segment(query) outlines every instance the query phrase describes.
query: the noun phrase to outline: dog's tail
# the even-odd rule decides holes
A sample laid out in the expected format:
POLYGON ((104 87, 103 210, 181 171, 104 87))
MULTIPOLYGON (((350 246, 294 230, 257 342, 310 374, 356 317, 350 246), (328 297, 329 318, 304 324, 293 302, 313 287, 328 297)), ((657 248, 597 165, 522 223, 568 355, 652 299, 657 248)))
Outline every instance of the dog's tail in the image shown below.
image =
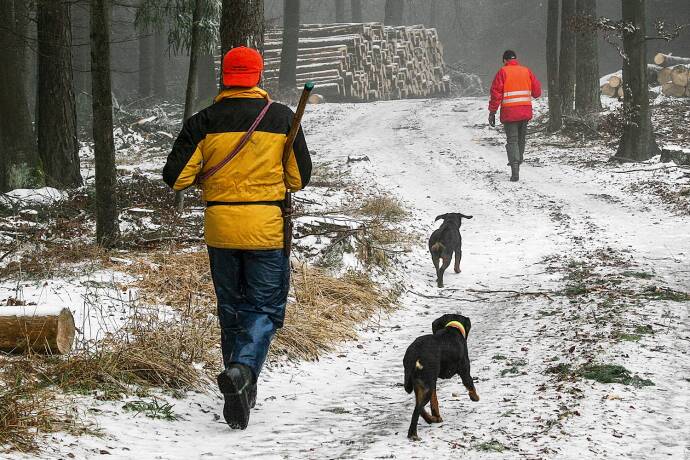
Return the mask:
POLYGON ((415 366, 405 366, 405 373, 404 388, 407 393, 412 393, 414 386, 414 380, 417 372, 422 370, 424 366, 419 359, 416 359, 414 365, 415 366))
POLYGON ((440 241, 435 243, 431 246, 430 251, 432 255, 440 256, 443 252, 445 248, 445 247, 440 241))

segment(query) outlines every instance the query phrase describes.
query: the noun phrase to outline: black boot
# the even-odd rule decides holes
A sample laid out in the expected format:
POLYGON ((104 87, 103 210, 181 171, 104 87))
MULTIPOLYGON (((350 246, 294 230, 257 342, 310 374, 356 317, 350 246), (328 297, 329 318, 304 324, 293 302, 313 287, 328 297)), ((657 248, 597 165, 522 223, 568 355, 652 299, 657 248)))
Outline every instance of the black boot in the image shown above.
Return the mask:
POLYGON ((519 181, 519 165, 518 163, 514 163, 510 165, 511 167, 511 174, 510 181, 516 182, 519 181))
POLYGON ((229 369, 222 372, 218 375, 218 386, 225 399, 223 414, 226 422, 231 428, 244 430, 248 425, 251 406, 250 395, 254 387, 253 374, 250 368, 241 364, 232 364, 229 369))
POLYGON ((255 382, 252 386, 249 393, 249 398, 250 408, 254 408, 256 404, 257 390, 257 383, 255 382))

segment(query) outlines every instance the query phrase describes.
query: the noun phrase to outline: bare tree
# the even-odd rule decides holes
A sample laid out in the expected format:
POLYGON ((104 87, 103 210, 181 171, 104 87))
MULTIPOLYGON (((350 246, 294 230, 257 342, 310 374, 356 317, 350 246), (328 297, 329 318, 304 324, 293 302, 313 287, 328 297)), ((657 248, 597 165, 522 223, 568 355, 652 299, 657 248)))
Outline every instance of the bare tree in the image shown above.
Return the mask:
POLYGON ((117 186, 113 132, 110 63, 110 0, 91 0, 91 62, 94 152, 95 157, 96 207, 96 236, 98 244, 104 247, 110 247, 115 244, 119 236, 119 230, 117 204, 117 186))
POLYGON ((210 100, 217 92, 218 84, 218 80, 216 77, 216 68, 215 59, 212 54, 205 52, 199 58, 199 72, 197 80, 197 89, 196 93, 198 98, 205 100, 210 100))
POLYGON ((363 22, 362 7, 362 5, 361 0, 351 0, 351 10, 352 22, 356 23, 360 23, 363 22))
POLYGON ((39 0, 37 4, 38 58, 38 106, 37 127, 38 149, 42 162, 47 184, 59 188, 80 186, 82 182, 78 152, 75 98, 72 83, 71 34, 69 8, 69 2, 50 0, 39 0))
POLYGON ((338 23, 344 23, 345 21, 345 0, 335 0, 335 22, 338 23))
POLYGON ((651 119, 651 113, 648 92, 646 32, 646 0, 621 0, 623 28, 622 26, 624 60, 623 65, 624 99, 623 107, 625 123, 622 137, 616 154, 617 158, 628 161, 644 161, 657 154, 659 150, 654 134, 651 119))
MULTIPOLYGON (((588 27, 580 26, 576 36, 576 80, 575 111, 582 114, 601 111, 599 76, 599 54, 596 31, 588 27)), ((596 0, 577 0, 576 11, 578 22, 585 23, 594 20, 597 16, 597 9, 596 0)))
POLYGON ((142 26, 140 26, 138 32, 139 36, 138 41, 138 60, 139 64, 138 81, 138 87, 139 97, 146 98, 152 95, 153 69, 153 38, 150 33, 142 26))
POLYGON ((262 51, 264 40, 264 9, 263 0, 222 0, 222 8, 220 26, 220 32, 221 50, 223 55, 230 49, 237 46, 248 46, 262 51))
POLYGON ((153 91, 154 95, 159 99, 165 99, 167 95, 167 62, 169 58, 169 54, 167 42, 167 35, 165 32, 165 24, 163 24, 159 27, 155 29, 154 36, 154 48, 153 91))
POLYGON ((28 188, 41 185, 43 181, 32 123, 23 71, 26 67, 24 62, 26 43, 22 40, 26 35, 26 27, 28 23, 28 11, 22 11, 22 6, 27 6, 23 0, 0 0, 0 41, 0 106, 0 178, 0 193, 16 188, 28 188))
POLYGON ((283 37, 279 78, 279 87, 281 91, 294 91, 296 87, 296 72, 299 36, 300 14, 300 0, 284 0, 284 12, 283 37))
POLYGON ((549 122, 548 129, 549 132, 554 132, 558 130, 562 127, 562 112, 559 81, 559 29, 560 7, 560 0, 548 0, 547 21, 546 56, 548 81, 549 122))
POLYGON ((563 0, 562 4, 561 13, 559 69, 559 84, 562 107, 562 114, 571 116, 574 112, 574 105, 576 74, 576 36, 571 24, 575 20, 576 8, 576 0, 563 0))
POLYGON ((402 25, 404 16, 404 0, 385 0, 385 15, 384 24, 391 26, 395 26, 402 25))

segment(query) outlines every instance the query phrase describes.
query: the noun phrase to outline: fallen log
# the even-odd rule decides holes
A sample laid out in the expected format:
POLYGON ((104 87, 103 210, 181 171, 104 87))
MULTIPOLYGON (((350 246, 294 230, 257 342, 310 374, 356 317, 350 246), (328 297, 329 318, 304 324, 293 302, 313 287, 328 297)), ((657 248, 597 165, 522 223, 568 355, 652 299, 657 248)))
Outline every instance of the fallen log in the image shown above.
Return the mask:
POLYGON ((608 83, 611 88, 618 88, 622 83, 622 78, 617 75, 613 75, 609 78, 608 83))
POLYGON ((677 85, 672 82, 662 84, 662 92, 665 96, 674 97, 678 98, 685 97, 687 89, 685 86, 681 86, 677 85))
POLYGON ((661 53, 657 53, 654 58, 654 64, 664 67, 670 67, 675 66, 681 64, 686 65, 690 65, 690 58, 670 55, 665 54, 661 53))
POLYGON ((671 81, 676 85, 685 87, 688 86, 688 78, 689 76, 688 67, 683 65, 677 65, 672 68, 671 75, 671 81))
POLYGON ((661 86, 672 81, 671 72, 672 74, 672 68, 668 67, 663 67, 657 74, 657 80, 661 86))
POLYGON ((73 316, 69 309, 57 307, 29 305, 31 306, 12 306, 0 307, 0 351, 11 353, 22 353, 30 351, 37 353, 52 354, 65 354, 72 350, 76 329, 73 316))
POLYGON ((608 82, 601 87, 601 93, 603 96, 612 97, 616 97, 617 93, 617 88, 612 88, 608 82))

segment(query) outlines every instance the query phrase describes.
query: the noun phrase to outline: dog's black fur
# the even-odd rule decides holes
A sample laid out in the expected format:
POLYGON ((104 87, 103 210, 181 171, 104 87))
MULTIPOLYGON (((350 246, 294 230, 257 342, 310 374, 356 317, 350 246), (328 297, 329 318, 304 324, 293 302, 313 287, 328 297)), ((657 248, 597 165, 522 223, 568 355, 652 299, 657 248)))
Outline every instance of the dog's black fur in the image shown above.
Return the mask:
POLYGON ((460 272, 460 264, 462 256, 462 239, 460 233, 460 229, 462 218, 470 219, 474 216, 469 216, 458 213, 447 213, 436 217, 436 221, 442 219, 443 221, 441 227, 434 231, 429 240, 429 248, 434 266, 436 270, 438 287, 443 287, 443 274, 450 264, 454 254, 455 256, 455 264, 454 269, 456 273, 460 272))
POLYGON ((467 339, 458 328, 445 326, 452 321, 459 321, 463 326, 468 337, 472 323, 469 318, 459 314, 446 314, 435 320, 432 324, 433 335, 425 335, 418 338, 409 346, 405 354, 403 362, 405 371, 404 386, 407 393, 415 392, 415 406, 408 432, 408 438, 418 441, 417 428, 418 421, 420 414, 428 424, 442 422, 438 405, 436 390, 437 378, 448 379, 456 375, 460 375, 462 382, 469 392, 469 396, 472 401, 479 400, 470 372, 470 365, 467 346, 467 339), (426 412, 425 407, 431 401, 431 416, 426 412))

